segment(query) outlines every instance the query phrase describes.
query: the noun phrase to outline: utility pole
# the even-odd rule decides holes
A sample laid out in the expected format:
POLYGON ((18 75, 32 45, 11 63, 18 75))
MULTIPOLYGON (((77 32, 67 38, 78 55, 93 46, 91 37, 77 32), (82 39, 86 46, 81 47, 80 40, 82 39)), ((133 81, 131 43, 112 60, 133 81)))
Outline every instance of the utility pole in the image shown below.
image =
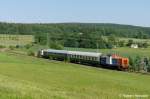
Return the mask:
POLYGON ((47 46, 49 49, 50 38, 49 33, 47 33, 47 46))
POLYGON ((97 49, 97 53, 99 53, 99 46, 98 42, 96 43, 97 49))

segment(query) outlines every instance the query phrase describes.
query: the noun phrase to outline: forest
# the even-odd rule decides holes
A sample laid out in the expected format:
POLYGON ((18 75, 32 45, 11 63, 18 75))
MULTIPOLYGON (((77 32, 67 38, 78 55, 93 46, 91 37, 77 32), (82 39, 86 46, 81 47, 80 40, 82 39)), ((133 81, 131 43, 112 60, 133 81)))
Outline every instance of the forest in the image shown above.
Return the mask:
POLYGON ((35 43, 37 43, 43 45, 48 45, 51 47, 55 46, 59 48, 64 47, 69 47, 88 48, 111 48, 115 45, 116 46, 125 46, 124 41, 119 41, 116 37, 136 38, 143 39, 149 39, 150 37, 150 28, 146 27, 135 26, 127 25, 116 24, 102 23, 63 23, 43 24, 36 23, 32 24, 14 23, 9 23, 1 22, 0 25, 0 34, 9 34, 34 35, 35 37, 35 43), (102 37, 106 36, 108 37, 107 41, 105 38, 102 37))

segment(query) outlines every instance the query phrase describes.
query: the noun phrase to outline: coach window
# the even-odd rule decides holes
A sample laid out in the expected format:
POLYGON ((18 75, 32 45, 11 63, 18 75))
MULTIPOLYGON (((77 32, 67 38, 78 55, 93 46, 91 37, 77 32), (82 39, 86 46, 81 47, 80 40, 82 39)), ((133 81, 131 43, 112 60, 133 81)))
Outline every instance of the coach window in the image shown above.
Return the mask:
POLYGON ((95 59, 95 57, 92 57, 92 61, 96 60, 95 59))
POLYGON ((88 55, 88 60, 90 60, 90 57, 88 55))
POLYGON ((80 59, 80 55, 78 55, 79 60, 80 59))
POLYGON ((95 61, 97 61, 97 57, 95 57, 95 61))
POLYGON ((86 60, 88 60, 88 56, 86 56, 86 60))
POLYGON ((76 55, 76 58, 78 58, 78 55, 76 55))
POLYGON ((83 56, 83 59, 86 60, 86 56, 83 56))
POLYGON ((93 57, 90 57, 91 62, 93 59, 93 57))
POLYGON ((79 55, 77 55, 77 58, 79 58, 79 55))
POLYGON ((82 58, 81 54, 80 56, 80 60, 82 58))
POLYGON ((88 60, 87 56, 85 56, 85 59, 88 60))
POLYGON ((94 60, 96 61, 97 60, 96 56, 94 60))
POLYGON ((91 58, 92 62, 94 59, 92 56, 91 58))
POLYGON ((80 56, 80 59, 83 59, 83 56, 80 56))
POLYGON ((75 58, 75 55, 72 55, 73 58, 75 58))
POLYGON ((90 60, 92 58, 88 56, 88 60, 90 60))

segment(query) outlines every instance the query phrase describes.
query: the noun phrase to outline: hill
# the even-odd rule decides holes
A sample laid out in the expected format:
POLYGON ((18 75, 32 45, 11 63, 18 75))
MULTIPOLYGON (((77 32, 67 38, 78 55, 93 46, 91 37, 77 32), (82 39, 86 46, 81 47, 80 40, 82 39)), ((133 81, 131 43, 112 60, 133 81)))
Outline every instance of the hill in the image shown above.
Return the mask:
POLYGON ((98 34, 96 33, 107 36, 108 35, 113 34, 117 36, 125 37, 146 38, 150 37, 150 28, 148 27, 144 27, 128 25, 115 24, 105 23, 65 23, 41 24, 32 24, 14 23, 2 23, 1 21, 0 26, 0 34, 28 34, 49 33, 55 35, 60 35, 66 33, 69 35, 72 35, 67 33, 89 33, 98 34), (147 36, 149 37, 146 37, 147 36))
POLYGON ((101 99, 99 98, 106 99, 120 99, 125 98, 125 95, 146 95, 146 99, 148 99, 150 94, 150 89, 149 85, 150 79, 148 75, 137 74, 135 73, 131 73, 116 71, 94 68, 81 65, 53 61, 45 60, 27 56, 25 55, 15 54, 11 52, 6 52, 8 53, 3 52, 5 53, 0 53, 0 98, 5 99, 101 99))
POLYGON ((72 47, 91 48, 96 48, 97 46, 95 42, 98 42, 100 47, 103 48, 107 48, 110 46, 110 42, 108 42, 102 39, 101 36, 109 36, 113 35, 116 37, 134 38, 143 39, 149 39, 150 37, 150 28, 146 27, 133 26, 129 25, 112 24, 96 23, 66 23, 48 24, 34 24, 8 23, 0 23, 0 34, 13 34, 30 35, 34 35, 35 37, 35 41, 40 44, 44 45, 45 44, 48 42, 56 43, 62 45, 66 47, 72 47))

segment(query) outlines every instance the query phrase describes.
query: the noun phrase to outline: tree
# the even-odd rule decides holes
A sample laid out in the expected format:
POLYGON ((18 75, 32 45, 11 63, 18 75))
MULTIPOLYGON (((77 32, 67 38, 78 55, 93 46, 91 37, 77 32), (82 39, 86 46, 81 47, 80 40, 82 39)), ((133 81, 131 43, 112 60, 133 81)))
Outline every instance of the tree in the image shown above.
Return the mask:
POLYGON ((141 62, 141 58, 138 56, 136 56, 135 59, 134 63, 135 61, 135 71, 140 71, 141 62))
POLYGON ((119 46, 120 47, 124 47, 125 46, 125 42, 126 41, 122 40, 121 41, 120 40, 118 44, 119 46))
MULTIPOLYGON (((150 72, 150 62, 147 66, 147 72, 150 72)), ((149 59, 149 61, 150 61, 150 60, 149 59)))
POLYGON ((134 42, 134 41, 130 39, 131 40, 128 40, 127 46, 131 46, 134 42))
POLYGON ((117 45, 117 40, 116 36, 112 34, 112 36, 111 34, 108 38, 108 42, 111 43, 112 47, 113 45, 117 45))
POLYGON ((135 63, 133 57, 129 57, 129 70, 134 71, 135 70, 134 66, 135 68, 135 63))
POLYGON ((146 41, 144 44, 143 42, 143 47, 146 48, 148 48, 148 43, 146 41))
POLYGON ((51 42, 49 46, 49 47, 53 49, 62 50, 63 48, 63 47, 60 43, 56 42, 51 42))

